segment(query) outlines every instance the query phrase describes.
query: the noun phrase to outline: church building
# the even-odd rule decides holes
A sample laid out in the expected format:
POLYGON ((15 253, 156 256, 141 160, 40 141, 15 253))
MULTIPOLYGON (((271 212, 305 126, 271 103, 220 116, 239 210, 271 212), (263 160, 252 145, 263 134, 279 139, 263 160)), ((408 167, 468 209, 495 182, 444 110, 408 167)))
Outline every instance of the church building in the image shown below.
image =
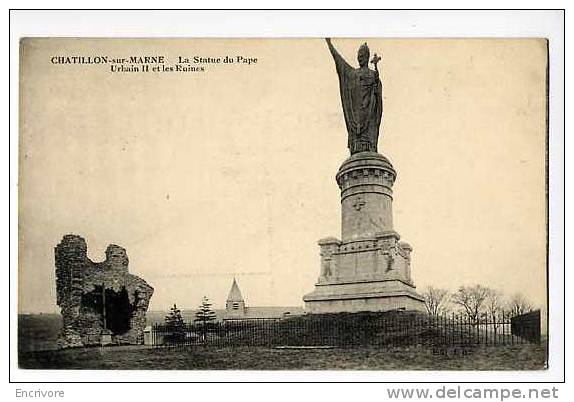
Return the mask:
POLYGON ((234 316, 243 317, 246 309, 245 302, 242 295, 236 280, 234 277, 233 282, 226 301, 226 318, 234 316))
POLYGON ((249 320, 259 320, 263 319, 272 320, 278 320, 293 316, 305 314, 302 307, 286 307, 276 306, 248 307, 246 304, 236 279, 234 278, 226 301, 225 308, 221 318, 224 321, 249 320))

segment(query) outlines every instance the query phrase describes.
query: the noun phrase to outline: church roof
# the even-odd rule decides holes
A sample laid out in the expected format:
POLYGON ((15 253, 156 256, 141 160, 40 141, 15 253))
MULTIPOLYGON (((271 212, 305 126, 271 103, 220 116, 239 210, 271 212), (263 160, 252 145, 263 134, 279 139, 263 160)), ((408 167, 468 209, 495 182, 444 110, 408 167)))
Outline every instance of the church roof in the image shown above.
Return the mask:
MULTIPOLYGON (((300 306, 260 306, 256 307, 246 307, 241 315, 238 316, 235 311, 232 311, 224 309, 213 309, 216 313, 218 321, 229 319, 235 320, 240 319, 278 319, 285 318, 288 316, 298 316, 304 314, 304 309, 300 306)), ((166 311, 155 311, 151 310, 146 315, 146 319, 148 323, 164 323, 164 316, 169 313, 166 311)), ((187 309, 182 309, 181 313, 185 322, 193 322, 197 310, 187 309)))
POLYGON ((240 315, 234 314, 234 311, 224 310, 220 314, 218 310, 218 319, 225 320, 233 320, 264 319, 282 319, 291 316, 304 315, 304 309, 300 307, 265 306, 260 306, 258 307, 246 307, 240 315))
POLYGON ((228 295, 227 301, 236 302, 240 302, 244 301, 240 290, 238 286, 235 277, 228 295))

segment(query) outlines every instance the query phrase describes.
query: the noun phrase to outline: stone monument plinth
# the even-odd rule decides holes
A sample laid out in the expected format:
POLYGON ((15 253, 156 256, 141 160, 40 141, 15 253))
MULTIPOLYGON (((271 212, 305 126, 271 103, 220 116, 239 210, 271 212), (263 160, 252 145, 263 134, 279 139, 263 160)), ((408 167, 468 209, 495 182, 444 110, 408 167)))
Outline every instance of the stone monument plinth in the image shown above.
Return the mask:
POLYGON ((352 154, 341 166, 335 178, 341 191, 341 206, 342 228, 341 239, 330 237, 319 241, 321 261, 320 275, 314 291, 304 296, 306 310, 310 313, 352 312, 365 311, 382 311, 399 309, 410 310, 424 310, 424 300, 416 291, 411 276, 411 255, 412 247, 407 243, 401 242, 399 234, 393 230, 392 207, 392 187, 397 175, 395 170, 389 160, 376 152, 366 151, 352 154))

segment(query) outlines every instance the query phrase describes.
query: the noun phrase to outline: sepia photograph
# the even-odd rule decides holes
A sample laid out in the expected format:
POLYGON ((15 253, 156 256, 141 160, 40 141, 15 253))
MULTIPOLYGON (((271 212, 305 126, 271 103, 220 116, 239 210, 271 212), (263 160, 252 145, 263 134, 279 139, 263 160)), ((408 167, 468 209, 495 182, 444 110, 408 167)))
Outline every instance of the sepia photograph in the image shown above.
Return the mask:
POLYGON ((270 370, 543 371, 548 369, 548 210, 548 118, 549 43, 546 38, 416 38, 335 36, 310 38, 142 38, 22 37, 19 42, 18 247, 17 332, 18 368, 26 370, 270 370))

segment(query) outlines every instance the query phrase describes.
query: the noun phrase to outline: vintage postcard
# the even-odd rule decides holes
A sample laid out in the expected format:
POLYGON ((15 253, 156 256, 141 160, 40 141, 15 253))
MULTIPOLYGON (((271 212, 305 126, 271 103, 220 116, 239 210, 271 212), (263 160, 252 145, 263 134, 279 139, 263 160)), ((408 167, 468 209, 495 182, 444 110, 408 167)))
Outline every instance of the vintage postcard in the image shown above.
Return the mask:
POLYGON ((192 39, 46 38, 29 37, 20 39, 18 353, 20 369, 257 370, 545 370, 548 366, 547 288, 548 206, 548 41, 543 38, 408 38, 192 39))

